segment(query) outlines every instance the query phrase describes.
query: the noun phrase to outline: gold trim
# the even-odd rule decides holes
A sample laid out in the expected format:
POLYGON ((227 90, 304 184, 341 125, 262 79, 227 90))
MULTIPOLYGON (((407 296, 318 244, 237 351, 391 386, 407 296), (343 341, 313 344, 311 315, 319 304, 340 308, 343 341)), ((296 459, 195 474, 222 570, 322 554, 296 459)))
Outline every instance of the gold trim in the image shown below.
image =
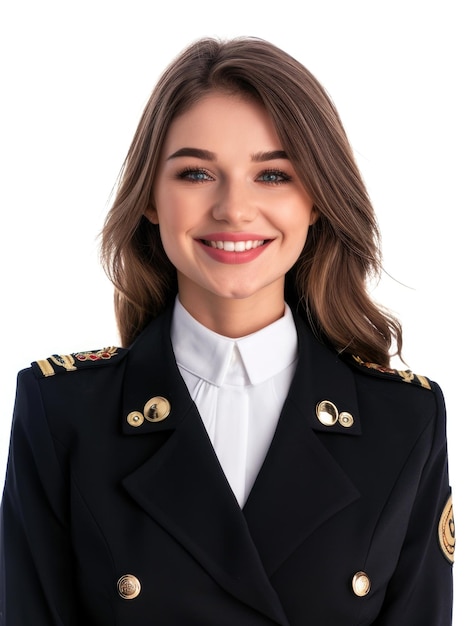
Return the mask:
POLYGON ((454 564, 455 542, 455 530, 452 500, 451 494, 445 505, 438 524, 438 533, 439 543, 443 554, 449 563, 454 564))
POLYGON ((414 374, 412 371, 408 370, 403 371, 401 370, 396 370, 399 375, 404 381, 405 382, 410 383, 412 382, 414 378, 414 374))
POLYGON ((431 385, 429 380, 423 375, 416 374, 410 370, 399 370, 364 361, 359 356, 352 355, 354 360, 359 364, 369 369, 375 370, 382 373, 390 374, 399 376, 404 382, 411 383, 416 380, 417 380, 422 387, 431 390, 431 385))
POLYGON ((416 374, 417 379, 420 381, 422 387, 426 388, 430 390, 431 390, 431 386, 429 380, 424 376, 416 374))
POLYGON ((52 355, 50 358, 57 366, 65 368, 68 371, 74 371, 77 369, 74 365, 75 360, 73 356, 69 354, 70 355, 52 355))
POLYGON ((42 373, 44 377, 47 377, 55 375, 55 372, 52 366, 48 360, 49 359, 42 359, 44 360, 39 360, 36 362, 42 373))

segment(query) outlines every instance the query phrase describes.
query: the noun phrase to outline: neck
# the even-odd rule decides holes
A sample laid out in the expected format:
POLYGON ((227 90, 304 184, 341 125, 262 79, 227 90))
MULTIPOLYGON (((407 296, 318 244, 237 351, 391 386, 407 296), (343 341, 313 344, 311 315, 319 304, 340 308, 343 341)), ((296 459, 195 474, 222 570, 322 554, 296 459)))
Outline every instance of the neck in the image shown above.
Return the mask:
POLYGON ((211 330, 226 337, 235 338, 242 337, 258 331, 283 317, 285 308, 284 294, 270 294, 275 297, 264 299, 253 297, 240 299, 228 298, 221 298, 210 293, 204 298, 195 298, 185 292, 180 292, 179 297, 184 308, 199 322, 211 330))

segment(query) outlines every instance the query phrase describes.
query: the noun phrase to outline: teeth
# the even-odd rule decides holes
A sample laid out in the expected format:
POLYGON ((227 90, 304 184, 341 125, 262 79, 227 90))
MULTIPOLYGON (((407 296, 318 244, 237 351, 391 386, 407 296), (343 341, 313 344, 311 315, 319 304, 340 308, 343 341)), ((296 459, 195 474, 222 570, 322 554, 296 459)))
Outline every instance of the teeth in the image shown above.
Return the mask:
POLYGON ((212 246, 210 247, 230 252, 241 252, 262 246, 264 242, 263 240, 251 240, 247 241, 205 241, 206 244, 212 246))

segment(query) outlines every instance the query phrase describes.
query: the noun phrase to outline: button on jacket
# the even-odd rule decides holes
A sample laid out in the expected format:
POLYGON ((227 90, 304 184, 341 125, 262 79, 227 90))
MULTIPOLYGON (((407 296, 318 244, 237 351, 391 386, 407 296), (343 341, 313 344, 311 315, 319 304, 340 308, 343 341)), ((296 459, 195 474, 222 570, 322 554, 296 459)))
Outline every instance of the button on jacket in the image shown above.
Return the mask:
POLYGON ((447 468, 444 403, 438 385, 410 372, 397 373, 339 356, 317 341, 304 322, 295 316, 299 339, 298 364, 271 446, 242 511, 220 466, 204 426, 177 368, 170 342, 171 309, 151 323, 130 348, 60 355, 35 363, 19 376, 6 485, 2 502, 0 580, 0 626, 155 626, 313 626, 446 626, 451 623, 451 566, 454 548, 454 531, 447 468))

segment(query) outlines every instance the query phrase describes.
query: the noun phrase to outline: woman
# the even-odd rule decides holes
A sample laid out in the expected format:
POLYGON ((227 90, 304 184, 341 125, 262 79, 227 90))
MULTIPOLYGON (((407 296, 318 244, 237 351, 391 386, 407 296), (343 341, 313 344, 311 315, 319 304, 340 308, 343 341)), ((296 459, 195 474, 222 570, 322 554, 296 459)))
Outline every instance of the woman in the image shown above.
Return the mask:
POLYGON ((374 213, 337 113, 317 80, 291 56, 262 40, 245 38, 222 42, 206 38, 191 45, 164 72, 145 109, 125 162, 115 199, 103 230, 103 261, 116 288, 116 315, 124 347, 51 356, 20 373, 2 515, 2 626, 22 624, 242 625, 445 625, 451 623, 451 568, 454 550, 454 532, 447 464, 444 403, 438 385, 422 376, 390 369, 390 352, 402 348, 400 323, 370 300, 365 281, 380 270, 379 238, 374 213))

